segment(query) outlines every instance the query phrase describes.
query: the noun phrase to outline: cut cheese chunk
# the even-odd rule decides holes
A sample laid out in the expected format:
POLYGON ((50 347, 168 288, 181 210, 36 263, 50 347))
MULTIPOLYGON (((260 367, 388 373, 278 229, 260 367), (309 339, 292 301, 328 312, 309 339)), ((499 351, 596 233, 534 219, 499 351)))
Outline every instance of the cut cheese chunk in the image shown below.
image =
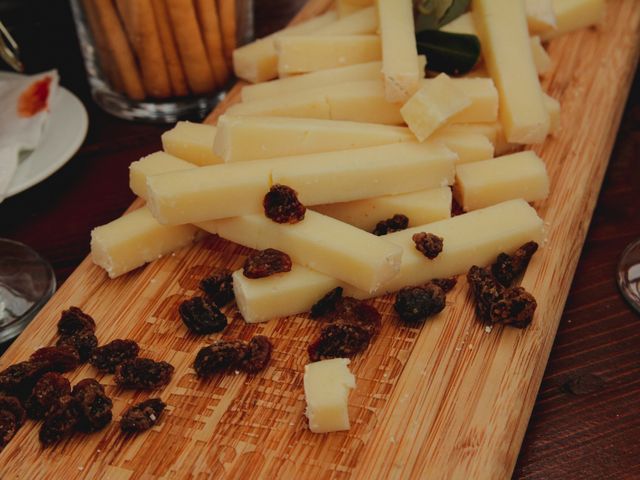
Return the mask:
POLYGON ((495 145, 499 129, 501 128, 497 122, 490 122, 486 123, 458 123, 449 125, 437 131, 435 135, 441 132, 445 133, 478 134, 485 136, 491 143, 495 145))
POLYGON ((292 260, 301 265, 333 277, 370 293, 374 292, 396 275, 400 267, 401 249, 385 239, 363 231, 352 226, 308 209, 303 220, 294 224, 279 224, 261 214, 251 215, 199 223, 199 227, 233 242, 255 249, 275 248, 288 254, 292 260))
MULTIPOLYGON (((455 86, 467 96, 471 100, 471 104, 466 108, 452 116, 449 120, 448 124, 457 123, 468 123, 493 122, 498 119, 499 101, 498 91, 495 86, 492 79, 488 78, 453 78, 451 80, 455 86)), ((427 80, 422 81, 427 83, 427 80)))
POLYGON ((601 23, 604 17, 606 6, 605 0, 553 0, 553 9, 555 13, 557 25, 555 30, 544 32, 541 36, 544 41, 548 40, 569 32, 589 26, 601 23))
POLYGON ((561 126, 561 106, 559 101, 548 95, 544 93, 544 100, 545 106, 550 116, 550 129, 551 133, 557 133, 561 126))
POLYGON ((451 217, 451 204, 452 194, 449 186, 415 192, 395 195, 387 195, 379 197, 355 201, 314 206, 312 209, 321 213, 370 232, 374 230, 378 222, 392 217, 396 214, 402 214, 408 217, 410 226, 420 225, 451 217))
POLYGON ((530 39, 532 53, 537 72, 539 75, 543 75, 547 73, 551 68, 551 59, 546 51, 542 45, 541 41, 539 36, 535 36, 530 39))
POLYGON ((338 431, 349 430, 350 426, 348 410, 348 399, 350 390, 356 387, 355 376, 350 372, 348 367, 350 360, 346 358, 336 358, 312 363, 305 366, 304 383, 305 398, 307 403, 306 414, 309 420, 309 429, 315 433, 324 433, 338 431))
POLYGON ((383 74, 385 85, 385 99, 390 102, 405 102, 419 89, 419 79, 424 76, 416 67, 415 59, 417 55, 413 13, 413 4, 411 0, 377 0, 380 29, 382 41, 383 74))
POLYGON ((457 156, 456 164, 471 162, 488 159, 494 157, 494 145, 488 140, 486 136, 480 133, 468 133, 452 131, 446 128, 440 130, 429 137, 426 143, 440 143, 455 153, 457 156))
POLYGON ((544 162, 532 151, 525 151, 502 157, 456 166, 456 183, 454 189, 454 196, 459 204, 467 211, 476 210, 508 200, 519 198, 529 201, 544 200, 549 194, 549 179, 544 162))
POLYGON ((315 35, 354 35, 375 34, 378 29, 378 18, 377 9, 373 6, 361 9, 349 15, 342 17, 336 21, 319 29, 314 32, 315 35))
POLYGON ((129 168, 130 188, 134 194, 142 198, 147 198, 147 185, 146 187, 147 178, 153 175, 175 171, 185 170, 197 167, 191 163, 178 158, 163 152, 156 152, 147 156, 143 157, 138 161, 132 163, 129 168))
MULTIPOLYGON (((275 42, 278 53, 278 72, 280 76, 304 73, 343 66, 381 60, 381 51, 380 38, 375 35, 343 35, 337 36, 305 35, 303 36, 288 36, 277 38, 275 42)), ((414 69, 418 70, 415 64, 416 52, 413 58, 414 69)))
POLYGON ((536 34, 552 30, 554 30, 557 26, 556 16, 553 7, 553 0, 525 0, 525 10, 529 32, 536 34))
POLYGON ((442 145, 434 144, 400 143, 352 150, 315 154, 299 157, 300 161, 291 161, 273 168, 271 173, 273 183, 286 185, 297 191, 299 200, 305 205, 314 205, 349 201, 389 194, 397 194, 444 186, 452 184, 454 164, 457 156, 442 145))
POLYGON ((220 117, 218 121, 218 132, 214 145, 214 151, 226 162, 243 161, 350 149, 401 142, 414 141, 415 137, 406 127, 402 127, 343 121, 312 119, 299 119, 284 117, 254 116, 236 116, 227 114, 220 117))
POLYGON ((119 218, 105 225, 93 229, 91 233, 91 258, 95 264, 105 269, 110 278, 114 278, 192 243, 198 236, 199 229, 191 225, 165 226, 158 223, 146 207, 142 207, 119 218))
POLYGON ((336 0, 336 4, 339 16, 342 17, 350 15, 364 8, 375 4, 375 0, 336 0))
POLYGON ((187 122, 178 122, 174 128, 163 133, 161 137, 162 139, 163 150, 169 154, 173 155, 196 165, 206 165, 222 163, 222 159, 213 153, 213 145, 216 134, 216 127, 210 125, 187 122))
POLYGON ((472 7, 475 23, 479 36, 486 65, 500 94, 500 119, 505 131, 508 142, 527 144, 542 143, 549 132, 549 116, 544 106, 542 92, 532 55, 523 2, 510 0, 473 0, 472 7))
POLYGON ((423 141, 454 115, 471 105, 471 99, 458 89, 448 76, 443 73, 435 78, 423 81, 423 85, 405 104, 400 110, 402 117, 419 141, 423 141))
POLYGON ((275 48, 274 39, 289 35, 300 35, 310 33, 337 20, 337 15, 335 11, 330 11, 308 21, 287 28, 234 50, 233 55, 233 65, 236 76, 250 82, 260 82, 272 79, 277 76, 277 70, 278 56, 275 48))

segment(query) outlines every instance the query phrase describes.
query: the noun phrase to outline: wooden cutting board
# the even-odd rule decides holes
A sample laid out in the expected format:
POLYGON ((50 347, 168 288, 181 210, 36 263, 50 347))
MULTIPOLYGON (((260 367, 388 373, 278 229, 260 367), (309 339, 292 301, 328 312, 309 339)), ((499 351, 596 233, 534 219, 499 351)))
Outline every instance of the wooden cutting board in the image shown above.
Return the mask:
MULTIPOLYGON (((384 329, 366 353, 352 360, 358 386, 350 396, 351 431, 318 436, 307 431, 302 381, 308 341, 318 333, 320 327, 304 315, 247 326, 235 308, 226 308, 231 324, 223 334, 200 337, 189 335, 176 314, 177 303, 197 293, 198 281, 216 267, 238 268, 249 250, 213 237, 114 281, 86 259, 1 359, 1 368, 27 358, 37 347, 53 344, 60 311, 74 304, 96 317, 101 344, 115 338, 131 338, 140 342, 143 356, 171 362, 177 369, 170 386, 152 394, 118 390, 111 375, 97 375, 114 401, 114 419, 131 404, 159 394, 169 406, 159 426, 133 439, 121 436, 117 420, 97 434, 76 436, 43 452, 37 438, 39 425, 29 420, 0 455, 0 478, 96 479, 201 478, 415 478, 505 479, 510 477, 533 406, 610 155, 640 49, 640 10, 636 0, 610 0, 605 23, 600 28, 581 31, 553 41, 549 48, 554 70, 544 78, 545 89, 562 103, 562 132, 535 150, 545 159, 553 183, 550 198, 535 205, 548 226, 547 243, 530 264, 522 284, 539 299, 535 322, 524 331, 498 327, 489 332, 476 320, 464 280, 449 294, 445 311, 418 330, 401 326, 391 312, 391 297, 376 299, 375 304, 384 314, 384 329), (249 338, 257 334, 269 335, 276 348, 268 369, 256 376, 231 375, 200 382, 191 368, 197 350, 217 338, 249 338)), ((329 0, 310 0, 298 19, 307 18, 326 10, 329 0)), ((69 376, 73 383, 97 373, 86 365, 69 376)), ((235 88, 209 121, 238 98, 239 88, 235 88)))

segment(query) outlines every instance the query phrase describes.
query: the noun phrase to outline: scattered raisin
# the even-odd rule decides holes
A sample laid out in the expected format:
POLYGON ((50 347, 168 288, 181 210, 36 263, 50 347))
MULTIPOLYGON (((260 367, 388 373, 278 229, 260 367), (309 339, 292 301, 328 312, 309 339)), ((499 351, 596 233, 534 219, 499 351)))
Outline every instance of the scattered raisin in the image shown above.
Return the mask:
POLYGON ((44 347, 37 350, 30 356, 30 361, 48 363, 50 366, 50 370, 61 372, 67 372, 75 369, 79 365, 80 361, 79 354, 74 348, 66 347, 56 347, 44 347))
POLYGON ((372 233, 378 236, 382 236, 394 232, 404 230, 408 228, 409 220, 407 216, 400 214, 395 214, 394 216, 388 219, 378 222, 375 228, 372 233))
POLYGON ((475 308, 478 316, 483 322, 491 323, 489 318, 490 312, 490 306, 501 297, 504 289, 494 278, 488 269, 473 265, 467 273, 467 279, 475 300, 475 308))
POLYGON ((37 380, 45 373, 51 370, 50 364, 46 362, 37 361, 25 361, 12 365, 0 372, 0 391, 5 392, 11 395, 21 398, 26 398, 30 393, 37 380))
POLYGON ((443 238, 431 233, 420 232, 413 235, 412 238, 416 246, 417 250, 423 253, 423 255, 430 259, 434 259, 439 255, 443 248, 443 238))
POLYGON ((155 425, 158 421, 166 405, 160 398, 152 398, 134 405, 126 410, 123 414, 120 424, 122 432, 127 433, 138 433, 147 430, 155 425))
POLYGON ((377 309, 361 300, 356 299, 352 297, 343 297, 337 302, 335 312, 331 314, 331 321, 346 324, 353 324, 367 331, 371 337, 377 335, 381 328, 381 316, 377 309))
POLYGON ((15 415, 11 411, 5 410, 0 410, 0 449, 7 445, 12 438, 13 438, 19 427, 15 415))
POLYGON ((62 312, 61 317, 58 323, 58 331, 60 335, 72 335, 81 331, 86 330, 93 332, 95 332, 96 326, 94 319, 79 308, 71 306, 69 309, 62 312))
POLYGON ((155 361, 151 359, 138 357, 121 363, 116 369, 114 380, 121 388, 146 389, 156 389, 167 385, 170 381, 174 371, 174 367, 166 361, 155 361))
POLYGON ((226 305, 234 299, 233 282, 231 273, 227 271, 223 271, 214 274, 204 279, 200 283, 200 288, 206 295, 208 300, 220 308, 226 305))
POLYGON ((138 344, 132 340, 128 340, 116 339, 107 344, 95 349, 90 358, 89 363, 102 372, 114 373, 117 366, 126 360, 137 357, 139 350, 138 344))
POLYGON ((58 347, 64 347, 73 348, 78 354, 80 363, 84 363, 88 361, 96 348, 98 344, 97 338, 93 332, 89 330, 83 330, 70 335, 65 335, 59 338, 55 345, 58 347))
POLYGON ((368 347, 371 336, 366 330, 357 325, 349 324, 334 323, 324 327, 319 337, 308 348, 309 359, 313 362, 333 358, 351 357, 363 351, 368 347))
POLYGON ((239 367, 242 370, 249 373, 256 373, 264 369, 270 361, 272 350, 272 345, 269 339, 264 336, 259 335, 252 338, 248 344, 248 350, 240 362, 239 367))
POLYGON ((324 316, 334 311, 335 311, 337 302, 342 298, 343 288, 341 287, 337 287, 329 292, 319 300, 311 307, 310 314, 310 318, 316 319, 324 316))
POLYGON ((511 287, 506 289, 498 300, 491 304, 490 311, 490 321, 493 323, 498 323, 507 324, 519 328, 524 328, 530 324, 533 318, 537 305, 535 298, 522 287, 511 287))
POLYGON ((60 398, 71 394, 71 387, 69 381, 59 373, 55 372, 50 372, 43 375, 36 383, 29 398, 25 401, 25 406, 28 416, 33 419, 42 419, 46 417, 59 406, 60 398))
POLYGON ((199 377, 207 377, 217 373, 233 369, 239 368, 240 363, 248 353, 248 347, 244 342, 238 341, 228 341, 220 340, 206 347, 201 348, 196 357, 194 364, 194 369, 199 377))
POLYGON ((519 247, 512 256, 505 253, 499 254, 496 261, 491 268, 494 277, 499 283, 506 287, 510 287, 516 277, 525 271, 533 255, 538 250, 538 243, 531 241, 519 247))
POLYGON ((62 396, 58 406, 44 421, 39 432, 39 437, 40 441, 44 447, 51 446, 72 433, 80 421, 80 407, 77 401, 72 396, 62 396))
POLYGON ((227 318, 215 305, 210 303, 202 297, 195 297, 181 303, 179 309, 180 317, 189 330, 194 333, 202 335, 220 332, 227 326, 227 318))
POLYGON ((292 224, 297 223, 303 220, 305 216, 306 208, 297 198, 297 192, 291 188, 285 185, 276 184, 272 186, 269 192, 265 195, 263 203, 265 215, 272 220, 278 223, 287 223, 292 224))
POLYGON ((11 412, 14 416, 16 420, 16 424, 18 428, 23 425, 26 417, 26 413, 19 399, 15 397, 2 394, 0 394, 0 411, 7 411, 11 412))
POLYGON ((451 277, 449 278, 444 278, 432 279, 430 283, 432 283, 440 287, 445 293, 449 293, 453 289, 457 283, 457 277, 451 277))
POLYGON ((292 267, 292 262, 289 256, 285 253, 275 249, 269 248, 267 249, 255 252, 248 256, 243 267, 243 273, 245 277, 253 279, 267 277, 276 273, 289 272, 292 267))
POLYGON ((106 394, 102 385, 94 379, 89 378, 79 381, 73 388, 72 397, 77 403, 80 413, 77 427, 80 431, 87 432, 92 432, 97 431, 105 427, 112 420, 112 409, 113 405, 112 401, 106 394))
POLYGON ((408 287, 401 289, 398 293, 394 304, 394 308, 402 320, 413 327, 422 322, 429 317, 438 314, 444 309, 446 297, 444 291, 438 286, 432 283, 429 283, 424 286, 408 287))

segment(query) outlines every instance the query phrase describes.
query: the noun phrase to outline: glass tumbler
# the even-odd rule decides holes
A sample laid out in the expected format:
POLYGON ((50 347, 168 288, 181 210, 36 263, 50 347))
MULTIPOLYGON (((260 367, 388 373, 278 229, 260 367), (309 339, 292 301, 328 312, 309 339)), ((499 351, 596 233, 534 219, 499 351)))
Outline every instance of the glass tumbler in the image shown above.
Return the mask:
POLYGON ((124 119, 169 123, 182 119, 200 119, 223 97, 232 80, 232 53, 235 48, 251 40, 253 36, 253 0, 70 0, 78 36, 93 97, 97 104, 109 113, 124 119))

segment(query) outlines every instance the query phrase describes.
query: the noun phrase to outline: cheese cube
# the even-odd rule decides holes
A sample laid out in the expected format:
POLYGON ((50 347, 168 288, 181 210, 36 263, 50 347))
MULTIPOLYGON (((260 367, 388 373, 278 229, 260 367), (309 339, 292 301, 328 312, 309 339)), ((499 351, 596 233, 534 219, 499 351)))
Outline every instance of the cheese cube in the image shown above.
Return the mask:
POLYGON ((303 220, 294 224, 279 224, 260 214, 242 216, 206 222, 198 223, 200 228, 234 242, 255 249, 275 248, 288 254, 292 260, 299 264, 353 285, 362 290, 373 293, 398 273, 400 265, 401 249, 385 239, 363 231, 352 226, 308 209, 303 220))
POLYGON ((417 69, 414 59, 417 55, 413 13, 413 4, 411 0, 377 0, 381 38, 382 42, 383 74, 385 85, 385 97, 388 102, 405 102, 419 89, 419 80, 424 74, 417 69))
POLYGON ((375 34, 378 29, 378 18, 377 9, 373 6, 361 9, 349 15, 341 17, 340 19, 315 31, 313 35, 354 35, 375 34))
POLYGON ((392 217, 396 214, 402 214, 408 217, 410 226, 420 225, 451 217, 451 204, 452 194, 449 186, 415 192, 395 195, 387 195, 379 197, 349 202, 327 204, 314 206, 312 209, 321 213, 370 232, 374 230, 378 222, 392 217))
POLYGON ((336 4, 338 12, 338 14, 341 18, 352 14, 364 8, 375 4, 375 0, 336 0, 336 4))
POLYGON ((472 9, 481 44, 486 66, 491 75, 500 94, 500 119, 509 142, 528 144, 543 142, 549 132, 549 116, 544 106, 542 92, 532 55, 523 2, 510 0, 473 0, 472 9))
MULTIPOLYGON (((288 36, 277 38, 275 42, 278 53, 278 72, 280 76, 303 73, 349 65, 380 60, 382 55, 381 51, 380 38, 375 35, 343 35, 337 36, 306 35, 302 36, 288 36)), ((418 69, 415 64, 416 52, 412 59, 414 69, 418 69)))
POLYGON ((549 194, 549 179, 544 162, 532 151, 525 151, 492 159, 456 166, 456 182, 453 195, 466 212, 496 204, 511 199, 521 198, 527 201, 544 200, 549 194))
POLYGON ((551 60, 548 54, 542 45, 541 41, 539 36, 535 36, 530 39, 532 53, 537 72, 539 75, 543 75, 548 72, 551 68, 551 60))
POLYGON ((143 157, 138 161, 132 163, 129 168, 130 184, 130 188, 134 194, 142 198, 147 198, 147 188, 146 183, 149 176, 176 171, 198 168, 189 162, 163 152, 156 152, 147 156, 143 157))
POLYGON ((554 30, 557 26, 556 16, 553 7, 553 0, 525 0, 525 10, 529 32, 533 34, 554 30))
POLYGON ((545 32, 541 35, 543 41, 549 40, 566 33, 589 26, 601 23, 604 17, 606 5, 605 0, 553 0, 553 7, 556 17, 557 25, 556 29, 545 32))
POLYGON ((162 139, 163 150, 167 153, 187 161, 196 165, 208 165, 222 163, 222 159, 213 153, 213 145, 216 134, 216 127, 210 125, 187 122, 178 122, 174 128, 163 133, 161 137, 162 139))
POLYGON ((147 263, 190 244, 198 237, 199 230, 192 225, 166 226, 159 224, 145 206, 119 218, 107 224, 93 229, 91 233, 91 258, 95 264, 105 269, 110 278, 115 278, 147 263))
POLYGON ((411 130, 415 134, 419 141, 423 141, 455 114, 471 105, 471 100, 459 89, 455 85, 447 75, 442 74, 435 78, 424 81, 422 86, 407 102, 400 110, 403 118, 411 130))
POLYGON ((544 100, 545 106, 550 116, 550 133, 557 133, 561 126, 561 106, 559 101, 550 96, 544 93, 544 100))
POLYGON ((344 358, 336 358, 312 363, 305 366, 304 383, 305 398, 307 403, 306 414, 309 420, 309 429, 315 433, 324 433, 338 431, 349 430, 350 426, 348 410, 348 399, 350 390, 356 387, 355 376, 350 372, 348 366, 351 360, 344 358))
POLYGON ((429 137, 426 143, 438 143, 443 145, 457 155, 456 164, 472 162, 488 159, 494 157, 494 146, 485 135, 478 133, 462 133, 449 130, 446 128, 438 131, 429 137))

